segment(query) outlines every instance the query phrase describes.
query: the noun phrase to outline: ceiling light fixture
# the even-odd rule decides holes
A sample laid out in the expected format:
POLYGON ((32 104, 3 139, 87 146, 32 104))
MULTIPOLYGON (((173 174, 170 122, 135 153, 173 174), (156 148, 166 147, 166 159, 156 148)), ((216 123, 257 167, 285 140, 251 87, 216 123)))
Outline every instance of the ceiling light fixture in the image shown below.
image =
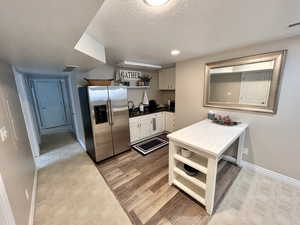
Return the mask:
POLYGON ((145 3, 151 6, 161 6, 167 3, 169 0, 144 0, 145 3))
POLYGON ((175 49, 171 51, 171 55, 176 56, 180 54, 180 51, 175 49))
POLYGON ((126 61, 126 60, 122 62, 118 65, 121 66, 127 66, 142 67, 147 68, 160 69, 163 67, 159 65, 149 64, 143 63, 131 61, 126 61))

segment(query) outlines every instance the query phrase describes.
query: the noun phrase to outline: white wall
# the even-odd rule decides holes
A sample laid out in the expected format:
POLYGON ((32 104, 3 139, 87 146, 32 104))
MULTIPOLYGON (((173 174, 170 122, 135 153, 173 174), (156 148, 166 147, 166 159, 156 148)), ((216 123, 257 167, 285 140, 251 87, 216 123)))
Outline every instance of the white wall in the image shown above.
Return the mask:
POLYGON ((78 75, 76 71, 75 72, 69 75, 70 97, 71 95, 72 112, 74 124, 76 132, 76 137, 78 141, 82 146, 84 149, 85 147, 85 141, 83 124, 81 110, 79 97, 78 90, 78 81, 79 73, 78 75))
POLYGON ((31 102, 30 103, 30 99, 28 91, 29 91, 25 80, 24 74, 20 73, 16 68, 13 68, 13 72, 15 77, 17 88, 23 114, 30 143, 32 152, 34 157, 38 157, 39 155, 40 149, 39 145, 40 141, 40 137, 37 122, 35 119, 35 116, 33 106, 31 102))
POLYGON ((250 124, 249 132, 246 139, 246 145, 249 149, 249 153, 244 159, 261 167, 278 172, 296 179, 300 179, 300 165, 299 167, 300 151, 299 133, 300 123, 300 94, 299 90, 300 84, 300 37, 298 37, 256 45, 224 52, 219 54, 193 59, 176 64, 176 127, 181 128, 201 120, 207 116, 207 112, 212 109, 203 107, 204 67, 205 63, 226 59, 251 55, 285 49, 288 49, 288 53, 281 83, 278 111, 276 115, 262 114, 238 111, 220 110, 218 111, 231 115, 233 118, 250 124))
POLYGON ((6 188, 7 194, 13 213, 17 225, 27 225, 30 217, 31 203, 31 199, 33 191, 33 187, 35 168, 27 132, 17 91, 16 84, 12 70, 9 65, 0 62, 0 129, 6 129, 8 136, 3 142, 0 138, 0 173, 3 179, 6 188), (29 198, 26 198, 25 191, 28 191, 29 198))

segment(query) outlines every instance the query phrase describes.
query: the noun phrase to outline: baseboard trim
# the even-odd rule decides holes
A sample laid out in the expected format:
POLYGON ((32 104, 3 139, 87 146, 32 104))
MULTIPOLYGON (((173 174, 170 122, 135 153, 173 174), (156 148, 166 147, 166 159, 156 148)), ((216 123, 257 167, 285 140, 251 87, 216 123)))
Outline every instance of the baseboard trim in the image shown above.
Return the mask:
POLYGON ((269 170, 251 163, 247 162, 248 161, 243 161, 242 164, 243 167, 254 171, 261 174, 268 176, 286 183, 289 184, 294 185, 292 186, 300 187, 300 180, 295 179, 279 173, 274 171, 269 170))
POLYGON ((30 212, 28 225, 33 225, 34 223, 35 207, 37 191, 37 169, 35 169, 34 175, 33 190, 32 188, 31 203, 30 212))

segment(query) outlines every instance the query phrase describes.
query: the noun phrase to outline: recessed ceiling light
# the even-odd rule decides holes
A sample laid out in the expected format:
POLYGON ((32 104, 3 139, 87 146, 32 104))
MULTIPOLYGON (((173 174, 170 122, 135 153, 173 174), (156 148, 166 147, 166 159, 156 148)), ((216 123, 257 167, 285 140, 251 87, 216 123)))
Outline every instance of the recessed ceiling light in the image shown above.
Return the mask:
POLYGON ((144 2, 151 6, 160 6, 165 4, 170 0, 144 0, 144 2))
POLYGON ((180 54, 180 51, 175 49, 176 50, 173 50, 171 51, 171 55, 176 56, 180 54))

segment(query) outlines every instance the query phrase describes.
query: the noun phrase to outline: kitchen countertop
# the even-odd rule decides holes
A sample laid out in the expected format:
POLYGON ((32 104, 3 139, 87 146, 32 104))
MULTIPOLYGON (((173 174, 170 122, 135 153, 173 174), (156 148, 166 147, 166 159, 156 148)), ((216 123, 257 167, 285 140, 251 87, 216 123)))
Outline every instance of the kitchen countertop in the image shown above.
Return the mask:
POLYGON ((226 126, 213 123, 211 120, 207 119, 187 127, 174 132, 168 135, 168 138, 173 141, 185 144, 191 147, 200 151, 203 151, 211 155, 218 157, 245 131, 249 124, 242 123, 238 125, 234 126, 226 126))
POLYGON ((156 111, 152 112, 147 111, 141 112, 138 111, 133 113, 129 113, 129 118, 137 117, 147 115, 156 113, 161 112, 169 112, 176 113, 171 111, 166 107, 160 107, 162 108, 158 108, 156 111))

